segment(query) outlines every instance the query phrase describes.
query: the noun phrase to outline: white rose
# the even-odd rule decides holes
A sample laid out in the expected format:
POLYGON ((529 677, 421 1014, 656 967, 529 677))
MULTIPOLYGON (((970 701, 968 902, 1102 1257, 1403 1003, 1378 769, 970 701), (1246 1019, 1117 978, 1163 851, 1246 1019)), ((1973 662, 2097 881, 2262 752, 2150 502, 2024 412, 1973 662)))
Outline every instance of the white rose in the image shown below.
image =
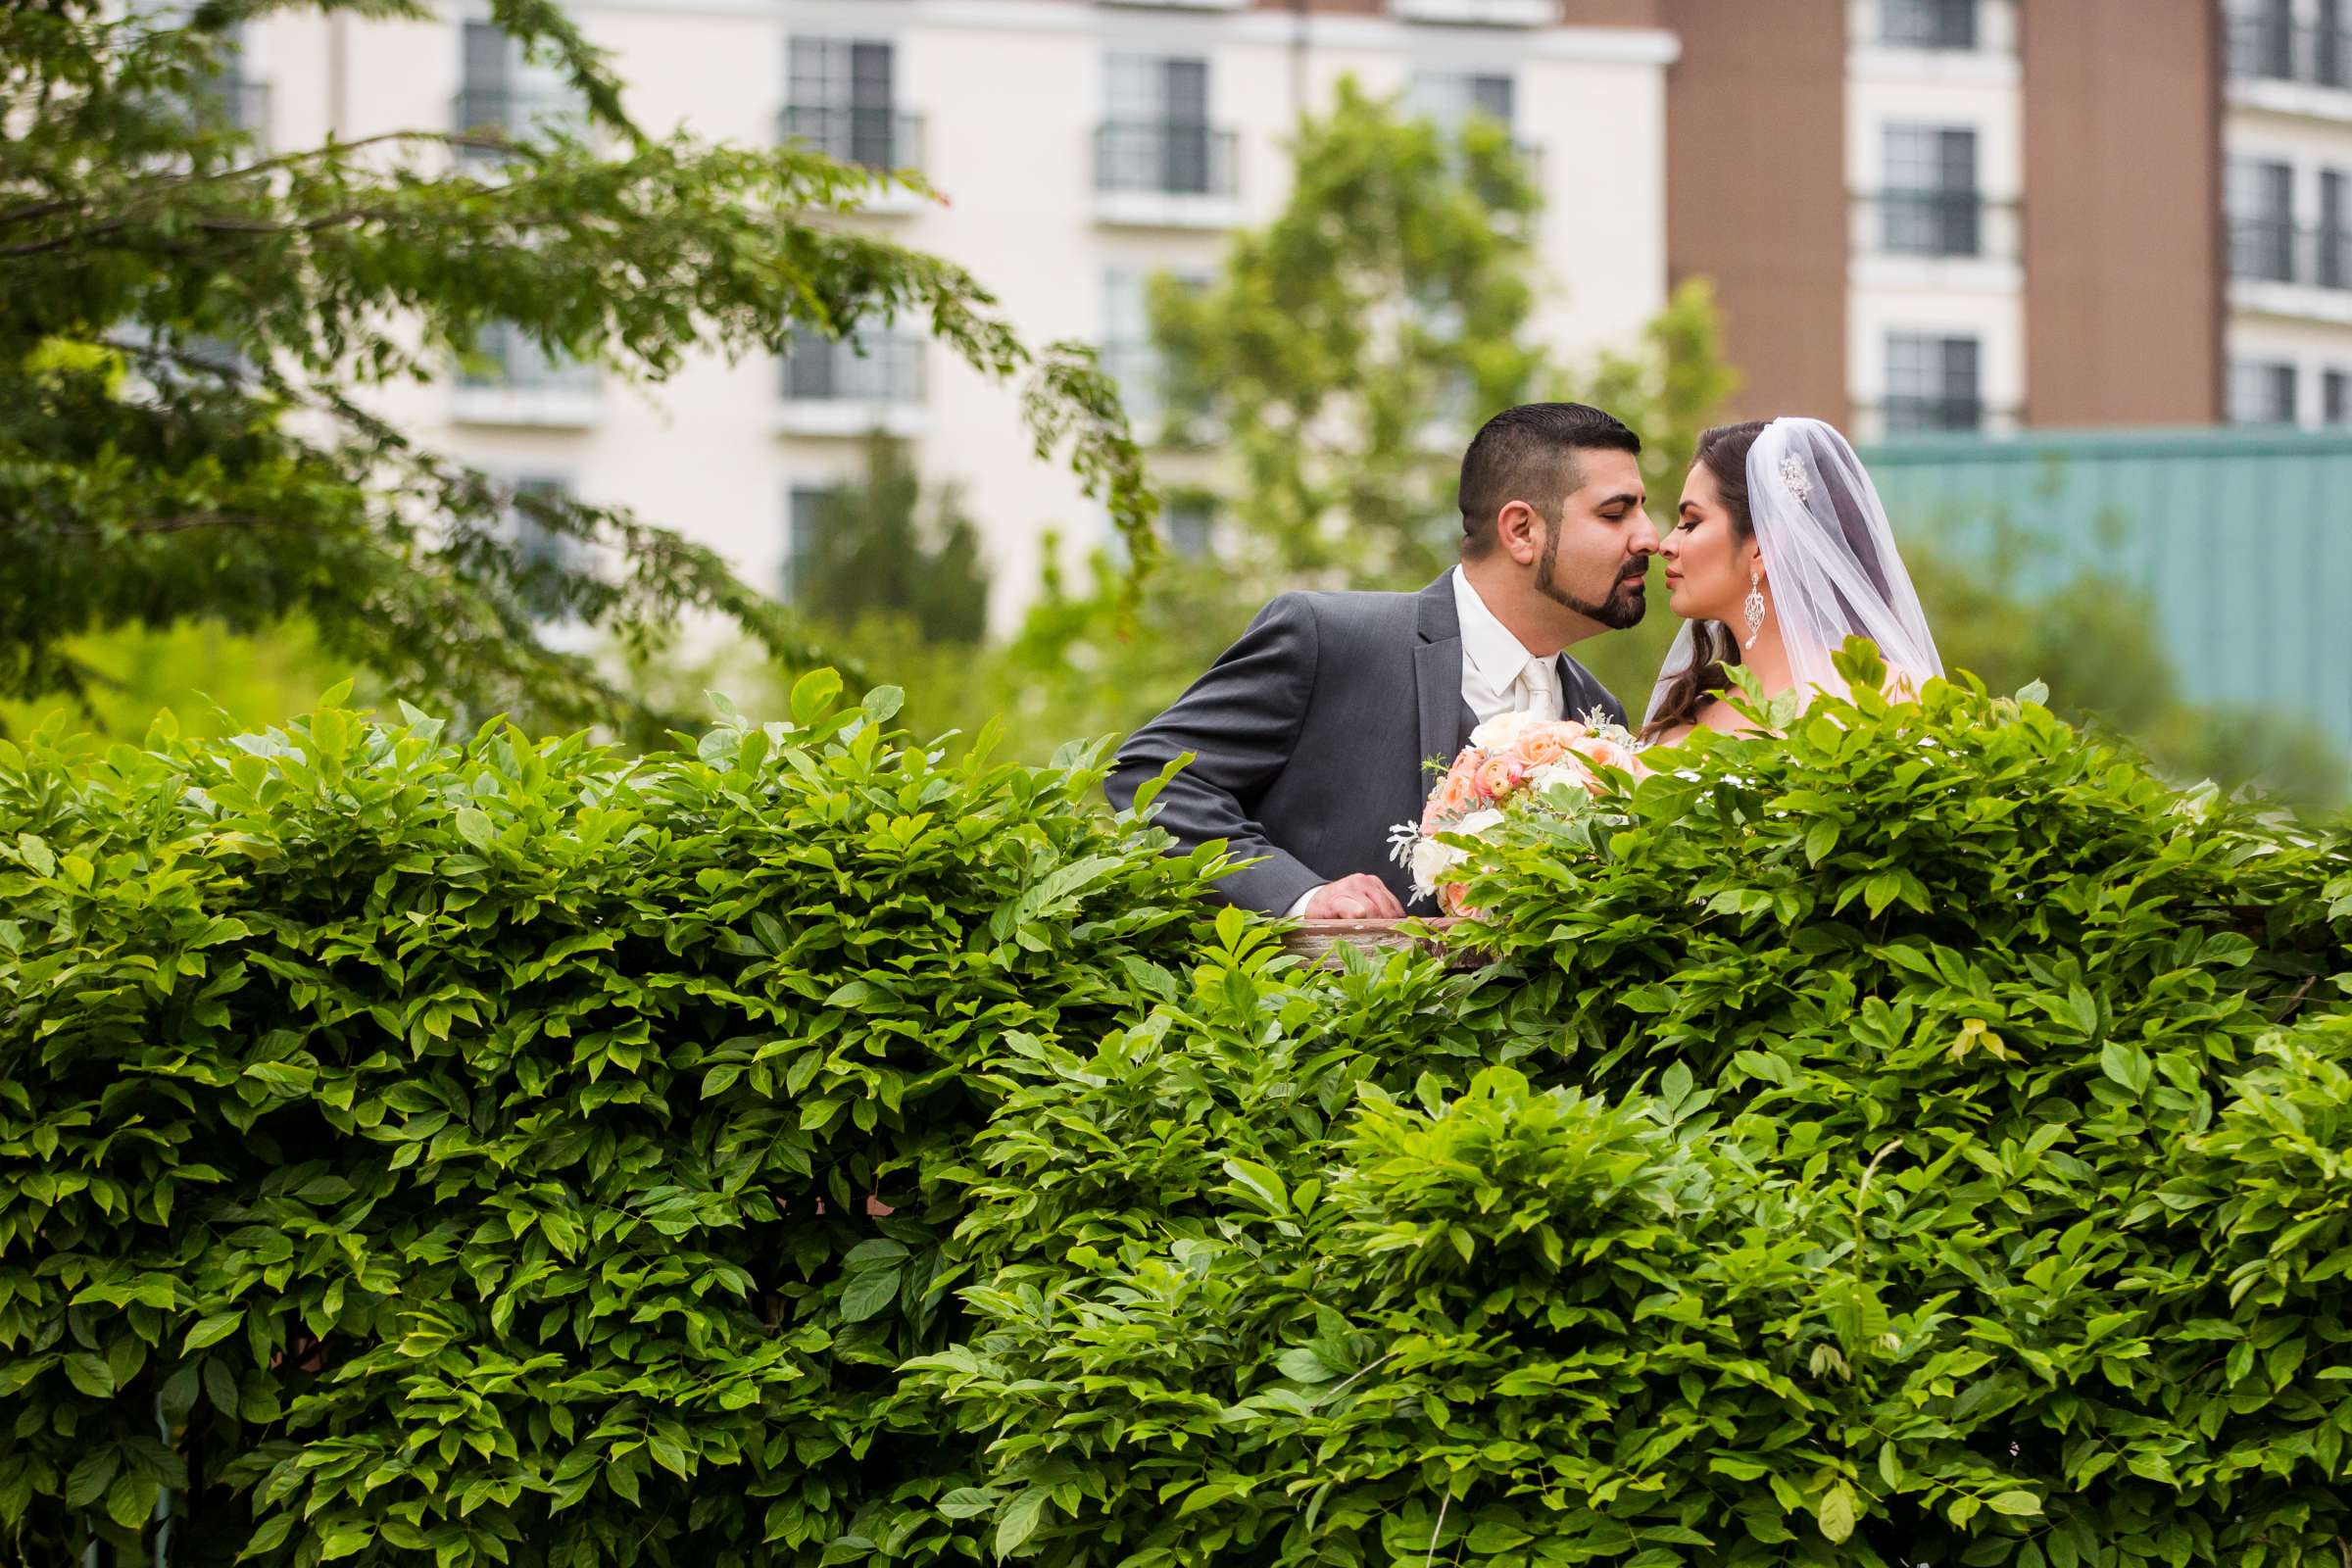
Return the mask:
POLYGON ((1493 752, 1507 751, 1514 745, 1534 720, 1530 714, 1520 711, 1506 711, 1477 726, 1471 733, 1470 744, 1483 751, 1493 752))
POLYGON ((1425 894, 1434 891, 1439 876, 1465 858, 1465 852, 1440 843, 1433 839, 1422 839, 1412 847, 1410 861, 1410 869, 1418 892, 1425 894))

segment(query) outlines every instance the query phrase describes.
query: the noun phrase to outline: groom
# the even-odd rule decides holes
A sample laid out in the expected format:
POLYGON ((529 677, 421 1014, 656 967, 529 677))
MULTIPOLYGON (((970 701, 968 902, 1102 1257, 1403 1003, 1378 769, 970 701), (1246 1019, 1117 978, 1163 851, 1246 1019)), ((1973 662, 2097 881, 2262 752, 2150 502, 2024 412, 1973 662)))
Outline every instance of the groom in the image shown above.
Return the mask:
POLYGON ((1222 838, 1236 858, 1256 860, 1219 884, 1231 902, 1263 912, 1316 918, 1381 918, 1405 914, 1410 877, 1389 855, 1391 826, 1418 821, 1432 779, 1421 763, 1454 757, 1476 724, 1510 710, 1545 718, 1582 717, 1594 709, 1623 723, 1621 705, 1562 650, 1601 631, 1634 626, 1645 612, 1643 576, 1660 540, 1645 512, 1637 434, 1613 416, 1586 405, 1553 403, 1512 407, 1488 421, 1470 445, 1460 470, 1461 563, 1419 593, 1289 593, 1276 598, 1180 700, 1122 746, 1106 793, 1120 809, 1172 760, 1190 751, 1196 758, 1159 795, 1158 822, 1186 846, 1222 838))

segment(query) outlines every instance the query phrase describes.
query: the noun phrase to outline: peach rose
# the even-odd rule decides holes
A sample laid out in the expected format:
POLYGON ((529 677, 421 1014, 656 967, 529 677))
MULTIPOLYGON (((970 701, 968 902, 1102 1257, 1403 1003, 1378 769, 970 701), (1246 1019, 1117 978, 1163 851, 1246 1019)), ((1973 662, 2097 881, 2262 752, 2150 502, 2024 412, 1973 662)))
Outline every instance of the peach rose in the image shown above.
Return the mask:
POLYGON ((1433 792, 1425 808, 1422 824, 1425 831, 1433 829, 1438 823, 1458 817, 1481 803, 1476 776, 1478 754, 1466 750, 1459 756, 1433 792))
POLYGON ((1558 760, 1576 746, 1588 733, 1585 725, 1572 722, 1551 722, 1533 726, 1522 736, 1515 751, 1530 770, 1558 760))
POLYGON ((1634 751, 1623 743, 1607 737, 1595 737, 1585 744, 1581 749, 1583 756, 1595 765, 1634 773, 1641 765, 1634 751))

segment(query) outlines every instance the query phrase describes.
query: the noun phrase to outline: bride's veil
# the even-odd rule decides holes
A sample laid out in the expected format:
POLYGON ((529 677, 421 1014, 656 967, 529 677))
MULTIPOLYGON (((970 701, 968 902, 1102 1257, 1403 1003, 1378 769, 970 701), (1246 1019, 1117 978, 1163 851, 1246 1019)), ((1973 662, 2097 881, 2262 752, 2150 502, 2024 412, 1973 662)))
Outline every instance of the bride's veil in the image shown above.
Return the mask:
MULTIPOLYGON (((1874 642, 1888 668, 1918 683, 1943 673, 1943 666, 1874 484, 1850 445, 1835 427, 1816 418, 1781 417, 1766 425, 1748 451, 1745 469, 1750 514, 1761 553, 1775 617, 1798 686, 1844 691, 1831 659, 1848 636, 1860 635, 1874 642)), ((1653 715, 1672 682, 1690 666, 1696 647, 1692 627, 1687 623, 1679 632, 1653 693, 1648 710, 1653 715)))

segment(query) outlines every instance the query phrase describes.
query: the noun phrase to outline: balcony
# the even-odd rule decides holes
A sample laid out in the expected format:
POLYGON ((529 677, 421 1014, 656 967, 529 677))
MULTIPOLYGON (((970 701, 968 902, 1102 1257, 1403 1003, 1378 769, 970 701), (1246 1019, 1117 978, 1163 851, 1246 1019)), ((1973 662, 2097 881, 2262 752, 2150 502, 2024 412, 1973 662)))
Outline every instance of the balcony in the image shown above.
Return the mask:
POLYGON ((1104 223, 1158 228, 1228 228, 1239 223, 1236 134, 1201 122, 1168 120, 1104 122, 1096 128, 1097 218, 1104 223))
POLYGON ((2021 406, 1996 404, 1980 395, 1887 394, 1877 400, 1858 400, 1855 405, 1857 435, 1866 440, 1931 440, 1949 435, 2008 434, 2022 428, 2026 414, 2021 406))
POLYGON ((1455 24, 1524 27, 1547 25, 1561 21, 1559 0, 1392 0, 1394 14, 1401 20, 1455 24))
POLYGON ((799 330, 781 365, 781 403, 775 427, 781 434, 829 438, 856 437, 878 431, 905 439, 921 434, 929 421, 925 408, 924 340, 889 334, 865 340, 835 340, 799 330))
POLYGON ((2352 229, 2341 225, 2305 228, 2283 220, 2239 218, 2229 222, 2230 295, 2233 308, 2257 314, 2352 324, 2352 229))
POLYGON ((489 142, 514 140, 547 131, 576 137, 586 136, 589 126, 584 106, 575 94, 559 88, 512 86, 465 89, 456 98, 453 114, 453 132, 479 140, 458 147, 457 155, 462 164, 496 164, 507 156, 505 150, 489 142))
POLYGON ((1896 189, 1860 193, 1853 198, 1851 229, 1856 279, 1876 286, 1952 288, 2011 293, 2022 288, 2022 215, 2017 202, 1991 199, 1980 191, 1896 189))
MULTIPOLYGON (((924 118, 884 107, 844 107, 789 104, 778 116, 778 140, 798 141, 838 162, 879 172, 921 171, 924 164, 924 118)), ((903 214, 916 211, 929 204, 921 194, 895 185, 874 191, 861 205, 860 211, 903 214)))
POLYGON ((596 367, 545 350, 512 326, 498 322, 482 332, 474 358, 461 367, 453 392, 452 418, 466 424, 551 429, 586 429, 601 417, 601 377, 596 367))
POLYGON ((2352 122, 2352 30, 2302 24, 2281 24, 2270 17, 2238 16, 2228 19, 2227 63, 2231 99, 2241 104, 2279 113, 2352 122))

